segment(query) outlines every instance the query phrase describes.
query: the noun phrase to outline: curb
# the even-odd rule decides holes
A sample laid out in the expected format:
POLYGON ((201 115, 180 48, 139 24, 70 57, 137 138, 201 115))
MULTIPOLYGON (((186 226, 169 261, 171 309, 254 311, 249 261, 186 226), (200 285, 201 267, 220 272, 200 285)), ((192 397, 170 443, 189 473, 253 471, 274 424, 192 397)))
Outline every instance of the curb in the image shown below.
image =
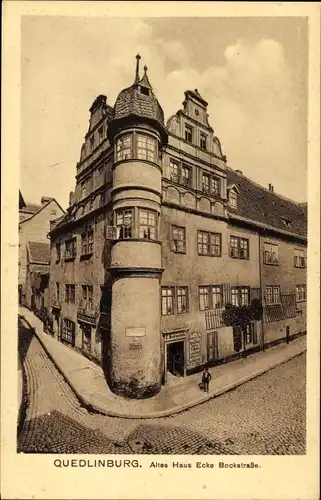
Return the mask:
POLYGON ((258 377, 276 367, 281 365, 307 351, 306 347, 293 354, 287 355, 287 357, 252 373, 222 388, 218 389, 209 395, 171 409, 149 413, 139 414, 127 414, 121 413, 111 410, 106 411, 105 409, 91 403, 86 397, 81 394, 70 380, 63 369, 53 357, 37 332, 35 326, 34 328, 25 317, 26 321, 34 331, 35 335, 48 356, 61 374, 83 407, 85 407, 90 413, 97 413, 112 417, 127 419, 150 419, 170 417, 183 412, 233 390, 247 382, 258 377))

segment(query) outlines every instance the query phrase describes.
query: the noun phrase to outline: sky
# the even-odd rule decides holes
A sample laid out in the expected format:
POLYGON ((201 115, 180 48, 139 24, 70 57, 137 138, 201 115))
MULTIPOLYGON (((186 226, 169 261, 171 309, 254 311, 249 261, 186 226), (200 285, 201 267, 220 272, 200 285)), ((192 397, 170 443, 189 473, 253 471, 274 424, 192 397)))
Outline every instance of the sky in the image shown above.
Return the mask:
POLYGON ((220 141, 230 167, 242 170, 246 176, 266 187, 272 182, 275 192, 299 202, 307 201, 307 84, 308 36, 306 19, 294 17, 271 18, 95 18, 40 16, 23 17, 21 31, 21 61, 22 69, 21 92, 21 154, 20 187, 26 201, 39 203, 42 196, 52 196, 66 209, 70 191, 74 190, 76 169, 84 136, 88 130, 89 108, 98 94, 105 94, 109 104, 113 105, 119 92, 133 83, 137 52, 142 56, 141 65, 147 64, 149 78, 167 119, 181 109, 185 90, 197 88, 208 104, 209 121, 220 141))

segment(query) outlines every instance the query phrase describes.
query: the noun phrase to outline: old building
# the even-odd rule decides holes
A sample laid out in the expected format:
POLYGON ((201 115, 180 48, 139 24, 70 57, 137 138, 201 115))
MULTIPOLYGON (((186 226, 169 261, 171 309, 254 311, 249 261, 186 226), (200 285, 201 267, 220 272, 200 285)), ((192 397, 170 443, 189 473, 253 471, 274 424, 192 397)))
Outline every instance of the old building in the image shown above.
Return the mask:
POLYGON ((147 397, 158 392, 170 375, 183 376, 205 365, 222 362, 248 351, 254 351, 305 332, 307 208, 276 194, 271 185, 267 189, 254 183, 239 171, 231 169, 209 122, 208 105, 197 90, 186 91, 182 109, 165 121, 163 112, 149 81, 146 66, 142 79, 139 74, 139 55, 133 84, 120 92, 112 108, 104 95, 97 97, 90 109, 90 122, 77 167, 75 192, 70 194, 70 204, 65 216, 51 224, 50 302, 55 336, 103 365, 109 385, 114 392, 131 397, 147 397), (248 314, 245 323, 228 320, 228 310, 236 314, 248 314))
POLYGON ((59 217, 65 212, 54 198, 42 197, 40 205, 32 204, 25 202, 19 190, 19 261, 18 266, 19 276, 18 281, 19 303, 31 307, 31 290, 27 290, 27 277, 28 255, 27 248, 29 243, 33 244, 38 243, 43 243, 49 246, 48 234, 50 230, 50 221, 59 217))

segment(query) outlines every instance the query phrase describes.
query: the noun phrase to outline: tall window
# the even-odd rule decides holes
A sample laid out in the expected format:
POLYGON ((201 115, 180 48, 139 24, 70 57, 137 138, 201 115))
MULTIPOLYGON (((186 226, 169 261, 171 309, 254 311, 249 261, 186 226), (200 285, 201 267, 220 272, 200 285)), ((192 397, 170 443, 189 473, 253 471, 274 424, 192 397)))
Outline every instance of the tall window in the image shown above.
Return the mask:
POLYGON ((176 291, 177 301, 177 313, 180 314, 188 312, 188 287, 177 287, 176 291))
POLYGON ((163 316, 167 315, 171 315, 174 314, 174 287, 162 287, 161 292, 162 310, 162 314, 163 316))
POLYGON ((246 286, 240 286, 236 287, 231 287, 231 295, 232 305, 237 306, 245 306, 249 305, 250 295, 250 288, 246 286))
POLYGON ((65 285, 65 302, 75 303, 75 285, 72 285, 68 284, 70 285, 65 285))
POLYGON ((172 226, 172 230, 171 247, 172 251, 178 253, 185 253, 186 249, 186 236, 185 229, 186 228, 173 225, 172 226))
POLYGON ((56 262, 59 262, 61 259, 61 245, 60 243, 56 243, 56 262))
POLYGON ((199 306, 201 311, 210 309, 210 287, 208 286, 204 286, 206 287, 199 287, 199 306))
POLYGON ((80 301, 80 307, 86 309, 93 311, 93 286, 83 285, 82 288, 82 297, 80 301))
POLYGON ((93 135, 90 139, 90 152, 92 152, 94 148, 94 137, 93 135))
POLYGON ((302 285, 296 285, 296 300, 299 301, 306 301, 306 285, 304 284, 300 284, 302 285))
POLYGON ((210 176, 208 174, 204 174, 203 172, 202 177, 202 191, 206 193, 209 193, 210 191, 210 176))
POLYGON ((277 265, 279 261, 278 250, 278 245, 268 243, 264 243, 264 263, 267 264, 273 265, 277 265))
POLYGON ((294 252, 294 267, 303 268, 307 267, 306 266, 306 262, 303 250, 295 249, 294 252))
POLYGON ((66 342, 72 345, 74 345, 75 341, 75 323, 69 319, 65 318, 62 325, 61 340, 66 342))
POLYGON ((122 136, 117 140, 116 147, 116 161, 128 159, 132 159, 132 134, 127 134, 122 136))
POLYGON ((198 231, 198 255, 217 256, 221 256, 221 234, 202 231, 198 231))
POLYGON ((273 285, 271 286, 266 286, 265 293, 265 301, 267 305, 279 304, 280 302, 280 287, 277 285, 273 285))
POLYGON ((80 185, 81 197, 82 200, 86 195, 86 183, 87 185, 86 181, 82 181, 80 185))
POLYGON ((139 238, 148 239, 156 239, 156 212, 148 210, 143 209, 139 209, 138 213, 139 217, 139 238))
POLYGON ((211 193, 216 196, 220 196, 221 190, 221 184, 220 179, 219 179, 216 177, 212 177, 211 180, 211 193))
POLYGON ((235 190, 231 189, 230 188, 228 197, 229 199, 229 203, 230 207, 235 208, 237 208, 237 194, 235 190))
POLYGON ((179 167, 180 167, 179 163, 175 162, 174 160, 170 159, 170 166, 169 164, 170 170, 170 180, 174 182, 179 182, 180 175, 179 174, 179 167))
POLYGON ((66 241, 65 244, 65 259, 69 259, 77 257, 76 256, 76 238, 72 238, 72 239, 66 241))
POLYGON ((244 238, 237 237, 231 236, 230 239, 230 256, 234 258, 247 259, 249 258, 249 240, 244 238))
POLYGON ((187 125, 185 125, 185 140, 191 143, 192 143, 193 137, 193 130, 191 126, 187 125))
POLYGON ((207 148, 207 138, 206 134, 201 133, 200 136, 200 145, 201 149, 206 150, 207 148))
POLYGON ((85 352, 90 354, 91 353, 92 333, 92 327, 89 325, 85 324, 81 324, 82 336, 82 348, 85 352))
POLYGON ((93 252, 93 230, 89 230, 84 232, 81 236, 81 254, 82 256, 87 255, 91 255, 93 252))
POLYGON ((189 186, 190 184, 190 170, 188 166, 182 165, 181 170, 181 177, 180 181, 182 185, 189 186))
POLYGON ((156 157, 156 140, 153 138, 143 135, 138 134, 137 137, 137 158, 151 161, 155 161, 156 157))
POLYGON ((165 287, 167 286, 161 288, 161 302, 162 314, 163 316, 177 314, 182 314, 187 313, 189 309, 188 294, 188 287, 184 286, 172 287, 165 287))
POLYGON ((132 238, 133 232, 133 211, 134 210, 130 209, 129 210, 125 210, 117 211, 116 216, 116 223, 118 234, 118 238, 121 239, 125 239, 132 238))
POLYGON ((212 286, 211 290, 212 294, 212 307, 213 309, 222 308, 223 304, 223 293, 222 286, 220 286, 214 285, 216 286, 212 286))

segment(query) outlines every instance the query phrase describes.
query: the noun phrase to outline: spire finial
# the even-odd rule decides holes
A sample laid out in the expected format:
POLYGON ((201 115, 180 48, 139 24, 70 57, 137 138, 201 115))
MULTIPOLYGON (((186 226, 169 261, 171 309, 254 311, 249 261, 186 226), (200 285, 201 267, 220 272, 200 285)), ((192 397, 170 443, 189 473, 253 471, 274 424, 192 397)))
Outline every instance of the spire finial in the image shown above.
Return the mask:
POLYGON ((141 57, 138 53, 136 56, 136 68, 135 83, 138 83, 140 78, 139 75, 139 62, 141 58, 141 57))
POLYGON ((146 65, 144 67, 144 72, 146 75, 147 69, 148 69, 146 65))

